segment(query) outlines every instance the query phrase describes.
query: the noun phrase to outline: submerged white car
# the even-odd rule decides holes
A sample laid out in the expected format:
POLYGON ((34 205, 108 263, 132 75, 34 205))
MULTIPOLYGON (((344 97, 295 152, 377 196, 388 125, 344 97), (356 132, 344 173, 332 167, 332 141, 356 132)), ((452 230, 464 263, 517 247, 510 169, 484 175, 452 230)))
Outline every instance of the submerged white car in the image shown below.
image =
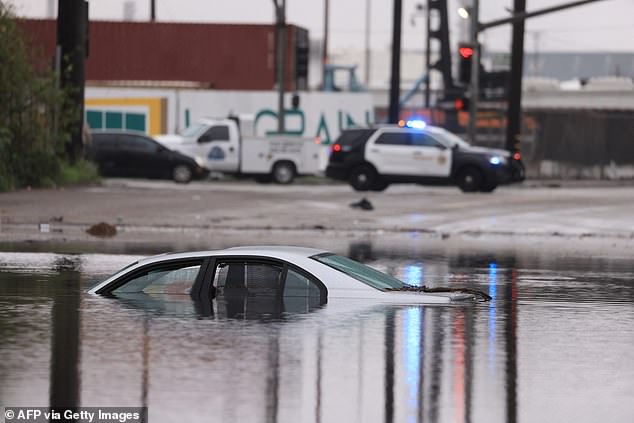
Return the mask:
POLYGON ((107 295, 134 294, 172 294, 189 295, 195 300, 207 300, 237 295, 272 298, 283 301, 291 301, 301 298, 310 299, 312 303, 322 304, 335 299, 364 299, 382 303, 413 304, 429 304, 486 298, 485 294, 465 289, 431 289, 411 286, 387 274, 348 258, 318 249, 284 246, 254 246, 229 248, 222 250, 164 254, 147 258, 131 264, 89 290, 90 293, 107 295))

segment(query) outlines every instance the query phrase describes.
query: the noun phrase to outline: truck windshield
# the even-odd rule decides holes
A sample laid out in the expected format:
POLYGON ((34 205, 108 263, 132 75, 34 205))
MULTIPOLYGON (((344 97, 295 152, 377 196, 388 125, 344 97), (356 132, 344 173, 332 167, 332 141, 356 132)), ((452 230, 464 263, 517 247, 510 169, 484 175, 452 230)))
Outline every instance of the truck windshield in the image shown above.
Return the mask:
POLYGON ((388 290, 397 290, 407 287, 405 283, 394 277, 379 271, 373 268, 360 263, 346 257, 328 253, 317 255, 311 258, 350 276, 359 281, 372 287, 383 291, 388 290))
POLYGON ((207 127, 207 125, 200 123, 194 123, 183 130, 181 134, 184 137, 191 138, 196 136, 203 132, 207 127))

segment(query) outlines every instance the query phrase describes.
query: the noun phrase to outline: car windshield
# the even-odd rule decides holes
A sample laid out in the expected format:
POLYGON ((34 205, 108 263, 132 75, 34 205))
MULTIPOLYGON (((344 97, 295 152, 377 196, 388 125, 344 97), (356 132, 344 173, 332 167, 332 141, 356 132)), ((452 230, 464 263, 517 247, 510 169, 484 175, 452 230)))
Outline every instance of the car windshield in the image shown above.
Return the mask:
POLYGON ((429 131, 432 136, 440 142, 450 148, 454 147, 456 145, 463 148, 471 147, 469 143, 458 136, 442 128, 434 128, 433 131, 429 131))
POLYGON ((191 138, 189 137, 194 137, 204 131, 207 126, 207 125, 200 123, 194 123, 183 130, 181 134, 184 137, 191 138))
POLYGON ((345 257, 333 254, 323 254, 312 257, 312 258, 326 265, 350 276, 359 281, 372 287, 383 291, 392 290, 398 290, 408 287, 405 283, 394 277, 379 271, 375 269, 345 257))

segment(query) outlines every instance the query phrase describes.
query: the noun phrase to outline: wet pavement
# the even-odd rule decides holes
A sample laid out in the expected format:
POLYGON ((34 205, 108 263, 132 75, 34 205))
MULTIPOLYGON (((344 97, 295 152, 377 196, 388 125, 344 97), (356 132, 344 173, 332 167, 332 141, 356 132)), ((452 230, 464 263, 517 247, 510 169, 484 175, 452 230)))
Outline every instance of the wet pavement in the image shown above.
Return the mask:
POLYGON ((414 253, 398 248, 383 249, 367 243, 340 244, 338 251, 395 275, 409 283, 482 289, 494 298, 491 302, 446 306, 390 306, 353 302, 343 307, 309 307, 287 310, 262 302, 245 301, 238 309, 216 301, 204 314, 185 296, 156 296, 140 299, 99 297, 85 294, 85 288, 138 257, 130 255, 92 254, 0 253, 0 406, 46 406, 57 402, 82 406, 148 406, 150 422, 197 421, 230 422, 402 422, 549 422, 631 422, 634 418, 634 353, 634 272, 630 260, 609 258, 582 259, 543 252, 447 255, 431 253, 414 253))
POLYGON ((330 248, 331 240, 345 239, 391 244, 408 244, 415 249, 422 244, 434 250, 471 250, 553 248, 575 254, 594 254, 598 251, 621 256, 634 257, 634 183, 617 182, 593 185, 548 183, 501 187, 492 194, 464 194, 454 187, 425 187, 413 185, 395 185, 380 193, 361 194, 342 184, 295 184, 287 186, 232 182, 198 182, 185 185, 156 181, 109 179, 101 186, 52 190, 34 190, 0 194, 0 250, 37 250, 55 242, 56 251, 111 251, 148 250, 159 252, 170 246, 179 250, 215 248, 241 244, 285 243, 330 248), (85 233, 91 226, 102 222, 115 226, 118 234, 111 238, 98 238, 85 233), (350 207, 365 197, 374 207, 371 211, 350 207))

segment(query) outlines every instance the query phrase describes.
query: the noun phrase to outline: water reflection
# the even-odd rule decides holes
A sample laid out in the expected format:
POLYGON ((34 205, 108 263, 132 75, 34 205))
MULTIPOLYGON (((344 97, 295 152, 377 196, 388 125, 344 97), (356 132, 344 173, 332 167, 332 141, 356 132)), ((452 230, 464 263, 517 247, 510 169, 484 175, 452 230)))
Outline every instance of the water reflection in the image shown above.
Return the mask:
POLYGON ((80 377, 79 373, 80 361, 80 280, 78 272, 66 270, 70 264, 66 261, 57 261, 56 265, 59 275, 54 276, 52 283, 58 287, 53 292, 52 298, 53 302, 51 313, 51 346, 49 404, 52 410, 59 408, 74 408, 80 404, 80 377))
POLYGON ((562 259, 560 269, 552 258, 512 256, 429 256, 380 251, 367 244, 351 248, 350 255, 392 272, 413 284, 460 286, 481 289, 493 296, 491 302, 452 306, 383 306, 360 301, 343 304, 288 303, 245 297, 223 297, 203 304, 183 295, 122 294, 113 299, 82 294, 94 279, 131 261, 131 257, 105 256, 103 262, 92 256, 28 256, 23 264, 19 256, 1 255, 0 286, 0 378, 0 405, 81 406, 148 406, 148 422, 166 421, 367 422, 454 422, 579 421, 631 421, 634 411, 628 400, 634 395, 634 370, 631 364, 634 319, 633 274, 627 263, 562 259), (585 390, 577 390, 579 378, 585 390))

